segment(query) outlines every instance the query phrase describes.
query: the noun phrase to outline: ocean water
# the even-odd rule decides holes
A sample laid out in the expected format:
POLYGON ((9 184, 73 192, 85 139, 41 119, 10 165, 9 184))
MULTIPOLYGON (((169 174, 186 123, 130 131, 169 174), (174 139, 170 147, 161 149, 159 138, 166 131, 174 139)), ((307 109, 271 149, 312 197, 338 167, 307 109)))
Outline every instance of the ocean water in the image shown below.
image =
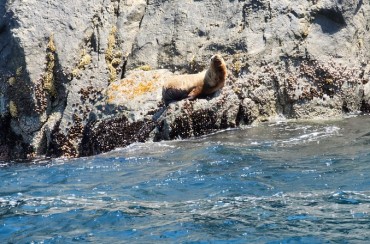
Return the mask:
POLYGON ((357 116, 334 121, 308 122, 281 121, 247 128, 223 131, 205 137, 167 142, 136 144, 98 156, 75 159, 55 159, 21 163, 2 162, 0 168, 0 243, 206 243, 370 243, 370 116, 357 116))

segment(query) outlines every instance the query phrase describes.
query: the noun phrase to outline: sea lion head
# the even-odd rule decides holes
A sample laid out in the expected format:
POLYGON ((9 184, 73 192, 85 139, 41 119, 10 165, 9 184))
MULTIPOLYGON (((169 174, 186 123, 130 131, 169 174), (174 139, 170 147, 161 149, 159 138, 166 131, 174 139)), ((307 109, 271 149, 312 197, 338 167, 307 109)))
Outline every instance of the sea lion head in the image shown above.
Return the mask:
POLYGON ((227 66, 226 65, 224 60, 220 54, 215 54, 217 55, 213 55, 211 58, 211 66, 214 66, 215 68, 219 68, 223 66, 227 66))
POLYGON ((227 74, 227 70, 225 61, 224 60, 220 54, 215 54, 217 55, 212 56, 210 64, 210 69, 208 70, 212 71, 213 75, 211 76, 216 76, 217 82, 224 82, 226 78, 227 74))

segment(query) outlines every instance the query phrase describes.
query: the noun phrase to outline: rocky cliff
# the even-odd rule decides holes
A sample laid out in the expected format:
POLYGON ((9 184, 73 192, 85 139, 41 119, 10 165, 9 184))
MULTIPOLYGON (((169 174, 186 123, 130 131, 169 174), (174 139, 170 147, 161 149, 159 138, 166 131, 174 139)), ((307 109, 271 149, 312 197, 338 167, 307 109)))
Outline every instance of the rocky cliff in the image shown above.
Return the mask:
POLYGON ((203 135, 219 129, 266 121, 278 116, 297 119, 327 118, 341 116, 345 113, 370 112, 369 58, 370 54, 370 5, 368 1, 358 0, 190 0, 106 0, 70 1, 4 0, 0 5, 0 159, 36 157, 40 155, 61 156, 79 156, 100 153, 138 141, 175 139, 203 135), (161 83, 172 73, 191 73, 198 72, 205 68, 210 57, 216 53, 221 53, 227 62, 229 73, 226 87, 220 92, 209 98, 175 103, 166 108, 161 101, 161 83))

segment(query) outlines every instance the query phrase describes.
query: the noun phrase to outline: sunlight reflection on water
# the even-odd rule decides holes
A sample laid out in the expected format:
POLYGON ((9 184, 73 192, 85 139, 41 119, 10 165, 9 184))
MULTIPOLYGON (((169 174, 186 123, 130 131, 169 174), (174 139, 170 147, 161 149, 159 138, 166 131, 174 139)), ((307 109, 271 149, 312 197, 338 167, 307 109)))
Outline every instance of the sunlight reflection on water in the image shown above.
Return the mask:
POLYGON ((1 190, 0 195, 0 243, 10 243, 103 242, 131 242, 142 243, 163 242, 280 243, 369 242, 370 177, 369 126, 370 118, 363 116, 336 121, 295 123, 285 121, 237 130, 228 130, 199 138, 168 142, 136 144, 97 156, 70 160, 65 159, 40 160, 30 163, 17 164, 5 162, 0 165, 1 190))

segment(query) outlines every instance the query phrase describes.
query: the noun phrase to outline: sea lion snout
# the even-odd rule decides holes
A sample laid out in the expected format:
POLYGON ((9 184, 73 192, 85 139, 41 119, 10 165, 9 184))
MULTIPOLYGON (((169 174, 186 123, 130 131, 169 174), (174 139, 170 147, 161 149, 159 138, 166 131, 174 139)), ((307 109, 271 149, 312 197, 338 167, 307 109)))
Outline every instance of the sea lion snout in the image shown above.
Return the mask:
POLYGON ((218 66, 222 64, 223 60, 224 59, 220 56, 222 55, 217 54, 215 56, 214 54, 211 58, 211 63, 212 63, 218 66))
POLYGON ((216 54, 212 56, 211 59, 212 63, 214 61, 221 61, 222 57, 218 54, 216 54))

